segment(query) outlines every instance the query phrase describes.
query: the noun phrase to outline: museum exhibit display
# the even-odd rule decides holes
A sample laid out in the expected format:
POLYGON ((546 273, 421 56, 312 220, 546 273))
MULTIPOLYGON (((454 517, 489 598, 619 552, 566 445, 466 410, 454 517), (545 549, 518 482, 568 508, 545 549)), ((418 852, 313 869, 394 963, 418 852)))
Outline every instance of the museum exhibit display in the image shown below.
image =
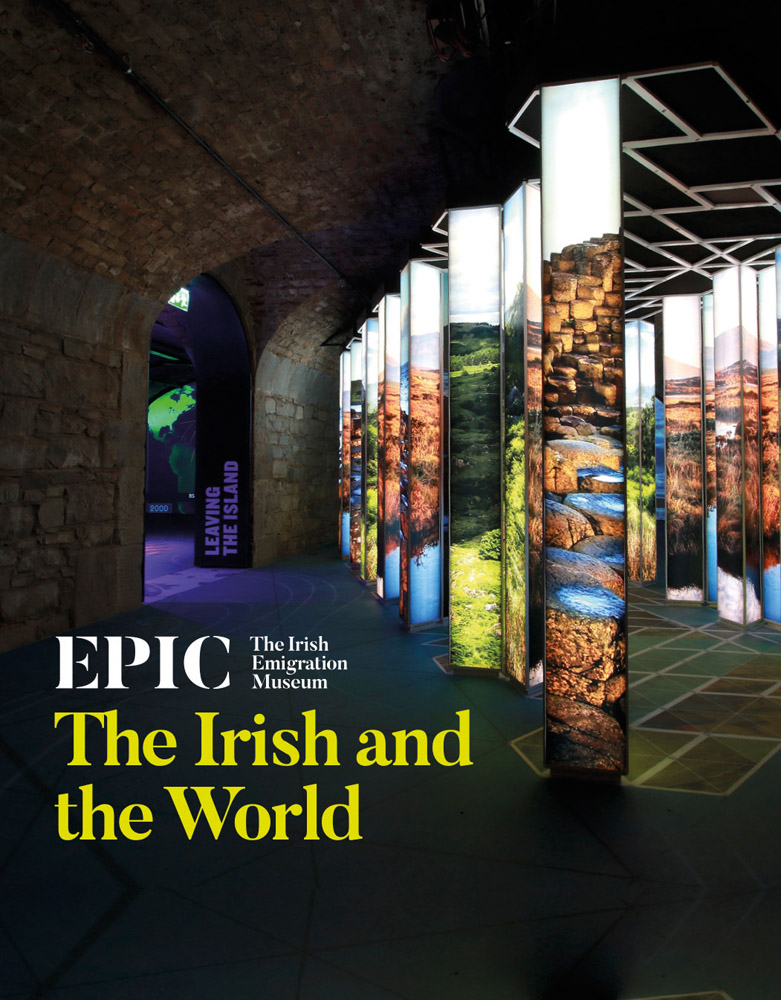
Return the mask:
POLYGON ((627 577, 637 581, 650 581, 656 578, 657 549, 656 540, 656 464, 655 339, 653 325, 646 321, 633 320, 626 323, 625 337, 626 475, 627 507, 627 577))
POLYGON ((761 532, 760 494, 762 481, 759 450, 759 424, 758 369, 759 353, 756 273, 751 267, 737 266, 717 272, 713 280, 717 501, 718 612, 722 618, 744 625, 762 616, 760 584, 761 532))
POLYGON ((360 571, 361 577, 367 584, 376 580, 377 560, 378 459, 378 380, 379 376, 378 319, 368 318, 362 328, 362 360, 363 368, 362 391, 362 459, 361 510, 361 556, 360 571))
POLYGON ((500 351, 502 206, 451 209, 448 214, 449 286, 449 335, 450 497, 449 524, 450 666, 453 671, 500 669, 502 660, 500 391, 501 385, 500 351))
POLYGON ((196 387, 192 383, 162 392, 150 400, 147 415, 147 441, 145 481, 146 512, 153 513, 190 514, 194 511, 196 420, 196 387))
POLYGON ((362 377, 363 373, 362 354, 362 341, 356 337, 350 345, 350 369, 351 373, 350 390, 350 562, 359 566, 361 557, 362 487, 362 377))
POLYGON ((545 763, 552 768, 619 774, 626 770, 626 688, 627 646, 625 585, 624 392, 623 267, 622 255, 619 110, 620 80, 610 79, 541 88, 542 135, 543 372, 546 626, 545 645, 545 763), (562 419, 580 416, 589 426, 576 438, 566 435, 562 419), (572 150, 588 151, 588 155, 572 156, 572 150))
POLYGON ((400 311, 400 298, 398 294, 386 294, 381 301, 378 310, 379 332, 378 450, 378 489, 377 596, 386 600, 399 599, 400 575, 399 515, 400 493, 400 446, 399 433, 400 411, 399 397, 401 320, 400 311))
POLYGON ((351 408, 350 404, 351 386, 351 352, 345 349, 340 356, 340 440, 339 444, 340 466, 340 499, 339 550, 342 558, 349 559, 350 555, 350 463, 351 441, 351 408))
POLYGON ((443 580, 441 502, 443 444, 442 440, 443 342, 447 312, 445 275, 442 269, 424 261, 414 260, 406 265, 401 274, 400 426, 400 617, 408 628, 441 619, 443 580))
POLYGON ((702 296, 702 308, 701 317, 703 350, 702 354, 703 384, 703 430, 705 465, 705 504, 706 508, 705 529, 705 595, 708 603, 715 603, 717 599, 717 577, 716 446, 715 384, 713 294, 707 293, 702 296))
POLYGON ((503 286, 502 323, 504 442, 503 510, 504 528, 503 571, 504 597, 503 664, 506 673, 523 687, 538 687, 543 681, 544 611, 542 556, 542 310, 541 291, 540 194, 537 186, 525 184, 505 203, 503 211, 503 286))
POLYGON ((664 388, 666 447, 666 491, 667 557, 666 586, 667 599, 700 602, 705 598, 703 427, 703 393, 701 311, 700 296, 665 296, 663 300, 664 388))
POLYGON ((762 506, 762 602, 763 616, 770 621, 781 623, 781 567, 779 560, 779 354, 777 292, 777 266, 758 271, 758 306, 761 412, 762 506))

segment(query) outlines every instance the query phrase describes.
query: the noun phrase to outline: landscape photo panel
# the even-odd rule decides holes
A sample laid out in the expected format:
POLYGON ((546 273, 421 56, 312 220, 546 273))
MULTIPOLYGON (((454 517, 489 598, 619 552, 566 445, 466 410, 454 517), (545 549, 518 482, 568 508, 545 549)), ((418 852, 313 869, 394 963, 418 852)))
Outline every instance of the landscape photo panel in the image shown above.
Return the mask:
POLYGON ((400 363, 401 341, 401 304, 399 294, 389 294, 383 299, 384 335, 384 394, 382 404, 383 434, 383 446, 381 464, 381 474, 383 485, 383 499, 381 519, 382 523, 382 545, 383 571, 383 597, 387 600, 398 600, 400 591, 400 555, 399 528, 400 504, 400 363))
POLYGON ((385 365, 385 298, 383 297, 378 304, 377 313, 378 318, 377 363, 377 479, 376 552, 376 596, 384 600, 385 592, 384 578, 385 574, 385 520, 384 516, 385 500, 385 477, 384 473, 385 461, 385 365))
MULTIPOLYGON (((640 380, 639 445, 641 475, 639 487, 641 506, 640 522, 641 532, 641 581, 646 582, 655 580, 657 576, 656 484, 656 346, 654 325, 646 321, 639 321, 639 358, 640 380)), ((630 485, 627 479, 627 492, 630 485)))
POLYGON ((362 488, 362 380, 363 371, 362 344, 360 339, 354 339, 350 346, 350 368, 351 372, 350 393, 350 562, 359 566, 361 558, 362 488))
POLYGON ((507 674, 528 690, 543 684, 544 620, 542 568, 542 447, 541 290, 540 197, 538 188, 526 183, 505 203, 503 213, 504 268, 502 337, 504 432, 503 517, 504 521, 503 580, 504 606, 503 639, 503 665, 507 674))
POLYGON ((667 513, 667 547, 666 595, 668 600, 703 602, 705 597, 703 426, 701 303, 698 295, 663 296, 664 387, 665 396, 667 513))
POLYGON ((638 581, 642 580, 642 500, 640 494, 640 486, 642 479, 640 436, 641 410, 640 377, 640 340, 639 321, 633 320, 625 323, 625 379, 626 451, 625 460, 627 487, 627 566, 627 579, 638 581))
POLYGON ((627 628, 625 590, 626 540, 623 267, 621 211, 619 108, 620 88, 618 79, 542 87, 543 416, 545 515, 545 761, 552 769, 617 775, 626 772, 627 628))
POLYGON ((781 624, 781 565, 779 553, 780 534, 779 513, 779 361, 777 283, 777 267, 764 268, 758 275, 759 317, 759 340, 761 407, 762 500, 763 544, 762 577, 763 617, 781 624))
POLYGON ((405 624, 410 627, 440 620, 442 611, 442 545, 441 541, 442 409, 443 274, 439 268, 421 261, 411 261, 402 275, 402 339, 400 381, 401 385, 401 498, 400 515, 402 540, 400 613, 405 624))
POLYGON ((399 526, 400 572, 399 614, 403 623, 408 626, 410 622, 409 597, 409 556, 409 470, 410 452, 410 386, 409 367, 410 345, 410 286, 411 262, 402 269, 400 280, 400 315, 399 390, 399 526))
POLYGON ((340 495, 340 554, 342 558, 349 558, 350 554, 350 454, 351 432, 350 396, 351 388, 351 358, 349 350, 345 350, 340 357, 340 379, 341 387, 340 410, 340 456, 341 464, 340 495))
POLYGON ((752 532, 759 541, 759 499, 761 480, 757 447, 751 447, 751 437, 758 443, 758 379, 754 357, 758 358, 756 279, 752 269, 735 266, 719 272, 714 276, 714 334, 717 502, 717 604, 720 617, 744 625, 761 617, 758 546, 749 541, 752 532), (752 304, 754 335, 750 333, 752 304))
POLYGON ((717 600, 717 521, 716 500, 717 496, 716 475, 716 419, 715 396, 714 331, 713 293, 702 295, 703 380, 706 522, 705 538, 706 588, 706 600, 714 604, 717 600))
POLYGON ((500 669, 502 661, 501 540, 500 343, 501 296, 501 206, 449 210, 448 225, 449 257, 449 327, 450 505, 449 509, 450 665, 453 670, 500 669))
POLYGON ((362 332, 363 354, 362 442, 362 491, 361 578, 369 584, 376 579, 377 559, 378 452, 378 337, 378 319, 370 318, 364 323, 362 332))
POLYGON ((542 359, 543 318, 542 309, 542 263, 541 199, 539 187, 526 184, 525 243, 525 265, 527 294, 526 341, 526 489, 527 511, 527 642, 528 688, 541 688, 544 682, 545 600, 543 551, 544 541, 543 430, 543 382, 542 359))
POLYGON ((762 617, 761 602, 762 555, 762 473, 760 451, 761 419, 760 406, 758 301, 757 272, 751 267, 743 265, 740 269, 741 325, 743 336, 743 458, 745 469, 745 554, 746 614, 747 622, 755 621, 762 617))

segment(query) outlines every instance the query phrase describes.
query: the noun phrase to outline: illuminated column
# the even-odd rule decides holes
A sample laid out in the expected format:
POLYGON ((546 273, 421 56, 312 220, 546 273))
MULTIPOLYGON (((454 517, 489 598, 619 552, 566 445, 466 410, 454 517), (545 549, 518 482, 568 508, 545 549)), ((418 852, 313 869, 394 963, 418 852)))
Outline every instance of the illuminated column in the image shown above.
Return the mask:
POLYGON ((703 382, 706 516, 705 526, 706 600, 715 604, 717 598, 717 556, 716 473, 716 442, 714 336, 713 294, 702 295, 703 382))
POLYGON ((544 607, 542 561, 542 340, 540 190, 527 184, 517 190, 503 207, 504 266, 502 343, 504 363, 504 479, 503 502, 504 532, 503 572, 504 576, 504 666, 506 673, 527 689, 542 684, 544 648, 544 607))
POLYGON ((501 293, 501 206, 450 210, 448 218, 449 267, 450 506, 449 515, 450 545, 450 668, 456 671, 500 668, 502 660, 501 551, 500 343, 501 293))
POLYGON ((663 296, 664 380, 665 388, 667 532, 667 599, 700 602, 705 599, 704 582, 703 424, 702 344, 699 295, 663 296))
POLYGON ((359 564, 361 556, 361 536, 362 444, 361 425, 362 403, 362 341, 356 338, 350 346, 350 522, 350 563, 359 564))
POLYGON ((394 294, 385 296, 379 306, 379 351, 380 372, 378 402, 379 412, 378 447, 378 539, 377 590, 378 596, 387 600, 399 599, 400 565, 399 524, 400 477, 399 406, 400 338, 400 297, 394 294))
POLYGON ((655 442, 656 403, 655 396, 655 347, 653 326, 649 322, 634 320, 625 324, 626 418, 627 562, 627 578, 637 581, 649 581, 656 579, 656 475, 655 442))
POLYGON ((743 266, 726 269, 714 277, 715 382, 718 564, 718 610, 721 617, 744 625, 761 617, 760 590, 760 493, 761 475, 758 432, 759 407, 758 394, 758 332, 756 274, 751 268, 743 266))
POLYGON ((777 276, 777 267, 773 266, 758 273, 761 392, 762 512, 763 518, 763 616, 773 622, 781 623, 781 572, 779 548, 779 394, 777 276))
POLYGON ((350 404, 351 378, 351 356, 349 350, 345 350, 340 357, 340 451, 341 469, 340 492, 340 555, 344 558, 349 558, 350 554, 350 453, 351 431, 350 404))
POLYGON ((656 478, 656 350, 654 327, 651 323, 639 321, 640 408, 639 419, 639 443, 641 478, 640 490, 641 510, 642 581, 656 580, 657 572, 656 478))
POLYGON ((411 261, 401 274, 400 427, 400 545, 400 614, 405 625, 411 627, 439 620, 442 613, 441 476, 442 462, 442 354, 444 321, 443 308, 445 276, 439 268, 420 261, 411 261))
POLYGON ((368 583, 376 580, 377 556, 378 425, 378 320, 370 317, 363 326, 362 453, 361 566, 361 578, 368 583))
MULTIPOLYGON (((625 322, 625 377, 626 446, 627 516, 626 536, 627 540, 627 578, 636 581, 642 580, 642 500, 640 494, 640 485, 642 481, 642 468, 640 448, 640 339, 639 320, 625 322)), ((620 478, 620 473, 615 473, 616 478, 620 478)))
POLYGON ((551 768, 616 775, 626 770, 626 714, 625 491, 599 493, 599 484, 623 471, 624 403, 623 263, 622 257, 619 110, 619 80, 542 87, 543 418, 544 438, 546 637, 545 664, 545 761, 551 768))

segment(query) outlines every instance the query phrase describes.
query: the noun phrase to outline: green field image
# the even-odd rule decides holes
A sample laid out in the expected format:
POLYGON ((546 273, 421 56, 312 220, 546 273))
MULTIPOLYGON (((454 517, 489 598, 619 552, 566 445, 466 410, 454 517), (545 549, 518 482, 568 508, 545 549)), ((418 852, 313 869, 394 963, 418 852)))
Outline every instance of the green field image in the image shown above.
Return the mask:
POLYGON ((501 552, 499 387, 500 371, 499 327, 491 324, 453 323, 451 327, 450 358, 450 531, 451 537, 450 590, 451 667, 455 669, 474 668, 498 669, 501 663, 501 552))
POLYGON ((634 407, 627 409, 626 454, 627 533, 627 573, 629 578, 635 580, 654 580, 656 573, 656 498, 655 465, 647 458, 654 455, 655 425, 655 410, 652 402, 641 409, 634 407), (641 473, 640 465, 640 447, 644 461, 641 473))
POLYGON ((505 634, 505 664, 508 672, 522 682, 526 679, 526 484, 525 459, 525 423, 522 417, 516 419, 511 423, 508 415, 505 436, 505 577, 506 599, 505 634))
POLYGON ((505 616, 504 627, 504 665, 507 672, 521 683, 526 684, 527 637, 526 548, 527 520, 525 418, 524 413, 525 393, 524 284, 519 282, 512 302, 505 315, 504 332, 505 371, 504 512, 505 536, 504 571, 505 616))
POLYGON ((367 436, 367 461, 365 491, 363 501, 363 528, 361 554, 361 574, 363 579, 370 582, 376 579, 377 571, 377 531, 378 507, 378 408, 371 408, 367 414, 366 430, 367 436))

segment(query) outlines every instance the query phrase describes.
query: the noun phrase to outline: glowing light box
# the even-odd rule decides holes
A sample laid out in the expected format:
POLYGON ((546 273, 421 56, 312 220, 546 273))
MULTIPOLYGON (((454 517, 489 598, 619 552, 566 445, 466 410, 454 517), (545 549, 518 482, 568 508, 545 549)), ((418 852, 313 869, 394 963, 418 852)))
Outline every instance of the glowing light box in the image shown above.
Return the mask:
POLYGON ((763 520, 763 555, 762 570, 763 616, 777 623, 781 623, 781 569, 779 549, 779 398, 777 267, 773 266, 758 272, 759 340, 761 401, 762 508, 763 520))
POLYGON ((399 599, 400 581, 399 509, 400 503, 400 444, 399 435, 400 413, 400 351, 401 331, 400 296, 394 294, 383 297, 379 309, 379 339, 378 460, 378 537, 377 594, 386 600, 399 599))
POLYGON ((717 502, 717 562, 718 612, 721 617, 744 625, 761 617, 760 588, 760 509, 761 471, 759 458, 758 337, 756 276, 751 268, 743 266, 725 269, 714 276, 715 388, 717 502))
POLYGON ((504 606, 503 654, 505 671, 526 689, 543 684, 544 608, 542 557, 542 311, 541 291, 540 194, 537 188, 526 183, 505 203, 503 213, 503 300, 502 347, 504 362, 504 477, 503 500, 504 536, 503 563, 504 606))
POLYGON ((655 389, 655 338, 652 323, 634 320, 627 323, 625 332, 626 470, 627 492, 627 577, 637 581, 650 581, 656 579, 656 471, 655 442, 656 422, 655 389))
POLYGON ((667 513, 667 599, 701 602, 705 599, 704 558, 703 437, 703 412, 702 343, 699 295, 665 296, 663 302, 664 373, 665 395, 667 513))
POLYGON ((362 421, 361 570, 361 577, 366 583, 376 580, 377 556, 378 457, 378 379, 379 375, 378 338, 378 319, 368 318, 362 328, 362 362, 363 366, 362 421))
POLYGON ((551 768, 617 774, 626 771, 626 677, 627 655, 625 584, 624 389, 623 261, 621 226, 619 80, 614 79, 542 88, 543 403, 545 519, 545 762, 551 768))
POLYGON ((500 669, 502 663, 500 392, 501 246, 501 206, 450 210, 448 225, 449 253, 450 501, 449 520, 450 542, 450 664, 451 670, 500 669))
POLYGON ((350 554, 350 463, 351 429, 350 395, 351 391, 351 352, 347 350, 342 353, 340 360, 340 498, 340 526, 339 539, 340 555, 344 558, 349 558, 350 554))
POLYGON ((421 261, 412 261, 401 272, 400 417, 400 615, 405 625, 411 627, 440 619, 442 612, 442 546, 441 533, 442 445, 442 359, 446 281, 441 269, 421 261))
POLYGON ((361 425, 362 409, 362 341, 356 338, 350 346, 350 370, 351 374, 350 389, 350 563, 359 564, 361 557, 362 482, 362 429, 361 425))
POLYGON ((706 600, 715 604, 717 597, 717 577, 716 448, 715 385, 713 294, 702 295, 703 383, 706 520, 705 541, 706 565, 706 600))

